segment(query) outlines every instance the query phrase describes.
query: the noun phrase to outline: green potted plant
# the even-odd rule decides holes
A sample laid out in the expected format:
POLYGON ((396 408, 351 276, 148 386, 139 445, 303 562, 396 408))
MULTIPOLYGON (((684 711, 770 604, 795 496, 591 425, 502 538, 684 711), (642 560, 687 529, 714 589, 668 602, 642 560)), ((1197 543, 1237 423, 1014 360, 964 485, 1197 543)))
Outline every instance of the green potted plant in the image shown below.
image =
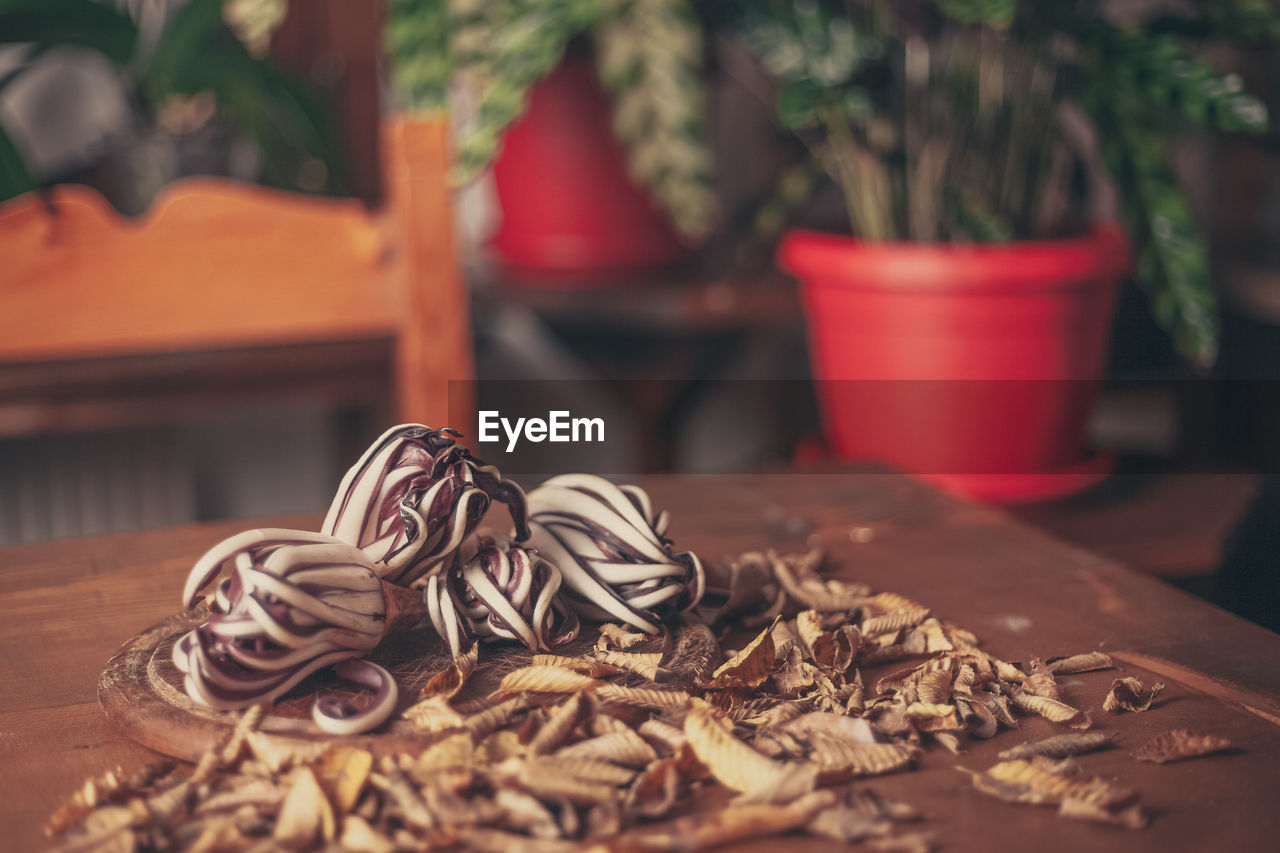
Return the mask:
POLYGON ((397 92, 409 109, 434 110, 449 102, 459 126, 456 153, 459 182, 471 181, 492 165, 503 218, 493 244, 508 265, 542 272, 590 274, 672 261, 708 234, 713 216, 709 155, 704 136, 703 35, 688 0, 390 0, 388 32, 397 92))
MULTIPOLYGON (((215 0, 191 0, 173 12, 158 35, 150 38, 130 15, 95 0, 0 0, 0 44, 22 45, 19 60, 0 80, 0 90, 20 80, 48 50, 69 48, 91 51, 108 60, 116 71, 131 107, 132 121, 125 138, 104 156, 121 160, 113 167, 131 176, 124 206, 132 211, 145 207, 154 191, 179 174, 152 175, 151 150, 138 142, 157 136, 181 137, 189 115, 199 115, 198 125, 230 129, 231 134, 248 139, 256 154, 256 178, 260 183, 303 192, 340 193, 345 189, 345 166, 338 135, 326 109, 314 94, 245 44, 264 49, 267 34, 283 14, 283 3, 267 0, 215 0)), ((12 139, 0 123, 0 201, 37 188, 39 183, 12 139)))
POLYGON ((776 80, 778 117, 804 144, 808 160, 786 178, 792 203, 825 173, 840 190, 852 236, 793 229, 780 242, 779 263, 802 282, 828 446, 841 456, 877 456, 971 495, 1006 500, 1033 499, 1079 488, 1106 474, 1106 462, 1085 455, 1084 422, 1104 363, 1117 288, 1135 256, 1137 276, 1150 293, 1154 315, 1192 362, 1204 366, 1215 358, 1217 325, 1203 242, 1169 161, 1171 135, 1186 122, 1228 131, 1259 132, 1266 124, 1266 112, 1233 75, 1219 75, 1189 52, 1188 39, 1256 38, 1276 31, 1276 20, 1264 2, 1194 2, 1184 16, 1122 21, 1107 19, 1103 3, 1035 3, 1012 0, 943 0, 900 2, 737 2, 724 22, 776 80))

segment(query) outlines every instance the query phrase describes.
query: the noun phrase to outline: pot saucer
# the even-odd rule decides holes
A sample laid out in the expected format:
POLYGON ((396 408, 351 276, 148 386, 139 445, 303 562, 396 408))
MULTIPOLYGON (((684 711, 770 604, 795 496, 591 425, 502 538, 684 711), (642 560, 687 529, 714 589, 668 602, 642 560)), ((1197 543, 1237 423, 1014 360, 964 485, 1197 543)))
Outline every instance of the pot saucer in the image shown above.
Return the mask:
POLYGON ((1007 473, 993 474, 919 474, 915 476, 953 495, 986 502, 1002 504, 1023 504, 1059 499, 1081 492, 1105 480, 1115 469, 1115 457, 1111 454, 1097 454, 1079 463, 1048 471, 1022 474, 1007 473))

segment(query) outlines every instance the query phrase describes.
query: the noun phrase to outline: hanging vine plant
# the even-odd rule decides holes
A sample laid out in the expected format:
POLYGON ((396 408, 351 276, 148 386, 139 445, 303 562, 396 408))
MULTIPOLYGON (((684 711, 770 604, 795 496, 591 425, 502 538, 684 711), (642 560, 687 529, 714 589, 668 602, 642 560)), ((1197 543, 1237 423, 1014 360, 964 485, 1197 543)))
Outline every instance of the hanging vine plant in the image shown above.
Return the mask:
POLYGON ((456 108, 454 114, 469 114, 461 123, 457 147, 457 177, 462 183, 476 178, 496 159, 506 129, 523 114, 531 87, 555 68, 573 39, 584 36, 591 44, 600 78, 613 99, 612 127, 627 151, 629 171, 650 192, 680 232, 691 241, 705 237, 712 227, 715 211, 711 185, 711 159, 705 136, 705 88, 703 80, 703 33, 689 1, 685 0, 390 0, 388 36, 398 94, 411 109, 432 110, 449 106, 451 94, 466 92, 475 98, 470 109, 456 108))

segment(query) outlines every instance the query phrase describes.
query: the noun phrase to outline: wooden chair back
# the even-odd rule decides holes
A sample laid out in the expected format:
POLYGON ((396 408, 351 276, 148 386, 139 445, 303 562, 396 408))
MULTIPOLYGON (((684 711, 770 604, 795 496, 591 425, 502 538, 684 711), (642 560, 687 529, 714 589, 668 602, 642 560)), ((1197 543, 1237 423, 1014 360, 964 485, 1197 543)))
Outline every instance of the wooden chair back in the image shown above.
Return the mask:
MULTIPOLYGON (((190 178, 169 186, 139 220, 122 218, 93 189, 62 185, 45 194, 30 194, 0 205, 0 374, 5 367, 186 351, 214 351, 299 344, 324 344, 383 338, 393 344, 393 406, 396 418, 439 426, 448 423, 450 382, 470 383, 473 371, 468 303, 455 262, 449 203, 447 133, 444 121, 393 122, 383 127, 387 201, 372 213, 359 201, 307 197, 216 178, 190 178)), ((470 406, 465 384, 454 388, 455 405, 470 406)))

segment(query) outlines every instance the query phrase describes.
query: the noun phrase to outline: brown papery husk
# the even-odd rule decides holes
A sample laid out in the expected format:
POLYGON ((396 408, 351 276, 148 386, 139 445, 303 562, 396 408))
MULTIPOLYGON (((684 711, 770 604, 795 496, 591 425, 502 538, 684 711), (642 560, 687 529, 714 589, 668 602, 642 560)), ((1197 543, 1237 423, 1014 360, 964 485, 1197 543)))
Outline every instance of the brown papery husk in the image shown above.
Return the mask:
POLYGON ((580 691, 590 691, 604 683, 583 673, 555 666, 531 665, 512 671, 504 676, 497 691, 498 695, 524 692, 541 693, 572 693, 580 691))
POLYGON ((650 764, 639 774, 628 792, 625 805, 629 813, 648 818, 659 818, 670 812, 687 786, 683 780, 679 758, 673 757, 656 760, 650 764))
POLYGON ((623 651, 633 646, 644 642, 650 639, 648 634, 627 631, 617 624, 608 623, 600 626, 600 635, 597 647, 603 650, 611 648, 617 651, 623 651))
POLYGON ((412 628, 427 616, 427 609, 422 590, 401 586, 385 581, 381 582, 386 615, 386 633, 412 628))
POLYGON ((775 656, 772 633, 774 624, 764 629, 745 647, 716 669, 708 686, 712 689, 743 687, 755 687, 764 682, 772 672, 775 656))
POLYGON ((814 549, 797 559, 782 558, 770 551, 767 556, 777 580, 791 599, 805 607, 826 612, 847 612, 855 609, 862 604, 869 590, 864 585, 855 585, 832 579, 823 579, 815 569, 825 560, 825 553, 820 549, 814 549))
POLYGON ((1050 672, 1065 674, 1079 673, 1114 668, 1115 664, 1110 656, 1100 651, 1091 652, 1063 657, 1051 658, 1046 662, 1046 666, 1050 672))
POLYGON ((764 838, 781 834, 806 825, 816 813, 834 803, 836 795, 826 791, 812 793, 785 805, 754 803, 730 806, 714 812, 683 817, 666 824, 629 831, 615 838, 585 848, 584 853, 645 853, 675 850, 700 851, 742 840, 764 838))
POLYGON ((973 783, 979 790, 1010 802, 1034 804, 1058 804, 1070 799, 1109 809, 1121 808, 1135 803, 1138 795, 1131 789, 1115 786, 1097 777, 1084 777, 1071 773, 1067 762, 1055 763, 1042 758, 1029 760, 1011 760, 1000 762, 981 773, 973 774, 973 783))
POLYGON ((633 730, 626 728, 575 743, 560 749, 555 754, 557 758, 579 757, 605 761, 632 768, 640 768, 659 758, 652 746, 633 730))
POLYGON ((820 769, 819 784, 826 784, 845 781, 853 777, 881 775, 894 772, 910 765, 919 756, 919 749, 901 744, 880 743, 872 744, 855 744, 826 735, 816 735, 809 736, 813 751, 810 758, 820 769))
POLYGON ((1052 722, 1064 724, 1073 728, 1086 729, 1092 725, 1091 719, 1081 711, 1060 701, 1041 696, 1019 692, 1013 695, 1013 703, 1023 711, 1036 714, 1052 722))
POLYGON ((693 751, 719 782, 729 788, 767 801, 786 802, 812 791, 816 783, 817 768, 811 765, 779 762, 760 753, 734 735, 727 720, 706 703, 696 703, 685 718, 684 732, 693 751))
POLYGON ((1135 759, 1160 763, 1166 763, 1221 752, 1229 751, 1235 748, 1233 743, 1225 738, 1209 735, 1196 735, 1184 730, 1173 730, 1157 735, 1132 754, 1135 759))
POLYGON ((848 794, 845 802, 838 802, 818 813, 809 826, 809 831, 849 843, 853 843, 872 838, 884 838, 892 834, 896 822, 918 820, 919 814, 905 804, 885 802, 868 789, 860 788, 848 794))
POLYGON ((1148 710, 1165 685, 1159 682, 1155 683, 1145 692, 1142 680, 1132 677, 1113 680, 1110 690, 1104 700, 1103 707, 1106 712, 1117 713, 1121 711, 1140 712, 1148 710))
POLYGON ((691 701, 691 695, 684 691, 665 688, 634 687, 612 684, 605 684, 596 690, 596 696, 601 702, 627 705, 667 711, 686 709, 691 701))
POLYGON ((552 654, 535 654, 532 658, 531 665, 562 667, 595 678, 601 677, 618 673, 620 668, 598 659, 585 657, 571 657, 566 655, 552 654))
POLYGON ((659 675, 659 663, 662 656, 660 652, 622 652, 598 648, 593 654, 595 660, 605 665, 635 673, 650 681, 655 681, 659 675))
POLYGON ((698 608, 698 613, 706 618, 709 623, 717 624, 738 615, 748 619, 755 619, 768 612, 770 619, 785 605, 786 596, 778 584, 766 555, 759 551, 743 553, 727 564, 710 567, 708 575, 708 595, 704 597, 704 605, 698 608))
POLYGON ((436 696, 448 699, 456 695, 475 670, 478 661, 479 643, 473 643, 469 650, 455 657, 449 666, 432 676, 420 690, 419 698, 424 700, 436 696))
POLYGON ((337 826, 332 807, 310 768, 300 767, 294 772, 294 781, 280 807, 272 837, 283 846, 295 848, 305 847, 316 841, 330 842, 336 837, 337 826))
POLYGON ((705 684, 719 660, 721 652, 718 642, 709 627, 704 624, 686 619, 677 629, 671 649, 661 657, 661 665, 654 677, 655 681, 683 687, 699 687, 705 684))
POLYGON ((1115 732, 1082 732, 1060 735, 1019 745, 999 752, 999 758, 1007 760, 1018 759, 1027 759, 1039 756, 1052 759, 1061 759, 1102 749, 1112 744, 1115 732))
POLYGON ((552 752, 567 740, 574 729, 590 715, 592 708, 585 694, 580 693, 572 695, 562 703, 551 708, 547 719, 534 735, 528 746, 529 755, 538 755, 552 752))

